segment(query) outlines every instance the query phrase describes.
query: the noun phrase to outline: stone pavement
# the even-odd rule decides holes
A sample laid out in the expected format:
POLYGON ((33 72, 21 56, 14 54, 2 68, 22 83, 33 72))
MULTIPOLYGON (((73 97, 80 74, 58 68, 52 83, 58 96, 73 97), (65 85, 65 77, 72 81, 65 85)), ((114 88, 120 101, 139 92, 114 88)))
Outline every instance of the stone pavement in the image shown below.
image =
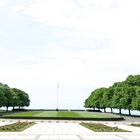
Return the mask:
POLYGON ((67 134, 65 135, 81 134, 93 134, 93 131, 90 130, 82 126, 77 123, 63 123, 65 122, 57 123, 56 122, 52 123, 45 122, 43 123, 40 122, 38 123, 32 127, 29 127, 31 128, 25 130, 23 133, 41 134, 56 135, 60 135, 67 134))
POLYGON ((53 121, 43 121, 41 122, 37 122, 37 124, 29 128, 22 132, 8 132, 10 133, 4 132, 0 132, 0 140, 140 140, 140 128, 132 127, 133 126, 128 126, 124 124, 119 124, 111 122, 107 123, 107 125, 122 127, 127 130, 130 129, 134 132, 94 132, 84 127, 79 125, 77 122, 73 122, 53 121))
POLYGON ((140 133, 140 127, 137 127, 123 124, 105 124, 112 127, 116 127, 130 131, 132 131, 132 133, 136 133, 134 132, 139 133, 140 133))
POLYGON ((7 122, 3 121, 5 122, 0 122, 0 126, 3 126, 8 125, 13 123, 15 122, 7 122))

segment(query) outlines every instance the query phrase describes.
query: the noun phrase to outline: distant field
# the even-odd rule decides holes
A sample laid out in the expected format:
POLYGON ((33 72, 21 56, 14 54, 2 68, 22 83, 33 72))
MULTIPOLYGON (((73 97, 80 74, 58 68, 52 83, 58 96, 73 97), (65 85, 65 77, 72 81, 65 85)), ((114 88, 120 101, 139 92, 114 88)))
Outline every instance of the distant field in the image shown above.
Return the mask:
POLYGON ((28 112, 23 112, 8 114, 10 115, 5 115, 5 117, 31 117, 35 118, 40 117, 49 118, 53 117, 51 118, 119 118, 119 116, 111 114, 100 113, 90 112, 74 111, 69 112, 67 111, 26 111, 28 112))

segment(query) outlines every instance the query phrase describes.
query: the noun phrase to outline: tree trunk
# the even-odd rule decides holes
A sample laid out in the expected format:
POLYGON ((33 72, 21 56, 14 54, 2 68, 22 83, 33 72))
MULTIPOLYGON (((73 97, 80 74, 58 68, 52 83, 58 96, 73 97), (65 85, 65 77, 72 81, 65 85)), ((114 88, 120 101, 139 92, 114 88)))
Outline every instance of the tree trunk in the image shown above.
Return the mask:
POLYGON ((121 108, 119 108, 119 114, 123 114, 121 112, 121 108))
POLYGON ((15 108, 15 106, 13 106, 13 111, 15 108))
POLYGON ((104 112, 106 112, 106 108, 104 108, 104 112))
POLYGON ((130 106, 128 110, 129 112, 129 116, 131 116, 131 111, 130 106))
POLYGON ((8 112, 8 106, 6 106, 6 112, 8 112))
POLYGON ((19 105, 19 110, 21 108, 19 105))
POLYGON ((111 106, 111 113, 113 113, 113 108, 111 106))

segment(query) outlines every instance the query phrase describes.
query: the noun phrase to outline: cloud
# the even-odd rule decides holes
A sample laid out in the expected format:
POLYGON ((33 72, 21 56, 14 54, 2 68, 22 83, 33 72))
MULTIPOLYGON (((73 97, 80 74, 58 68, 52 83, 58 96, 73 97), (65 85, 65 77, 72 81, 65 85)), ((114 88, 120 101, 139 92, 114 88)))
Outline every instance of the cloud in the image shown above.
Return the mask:
MULTIPOLYGON (((34 0, 30 6, 26 9, 25 13, 33 18, 33 20, 42 24, 44 28, 50 29, 50 33, 54 36, 59 39, 63 42, 70 40, 74 44, 70 46, 73 47, 78 42, 80 46, 86 42, 88 49, 88 42, 93 45, 93 49, 96 45, 95 41, 99 39, 102 43, 105 40, 110 40, 110 42, 114 42, 114 46, 116 44, 120 45, 117 47, 126 47, 121 45, 128 40, 135 40, 134 35, 138 36, 139 30, 139 19, 140 19, 138 6, 140 2, 137 0, 132 1, 130 0, 124 0, 120 1, 112 0, 94 0, 82 1, 84 0, 78 1, 74 0, 70 1, 66 0, 59 0, 61 1, 53 0, 52 1, 46 0, 34 0), (79 7, 76 5, 82 5, 79 7), (115 4, 118 7, 114 7, 115 4), (83 42, 80 44, 79 42, 83 42)), ((107 47, 108 43, 105 43, 103 45, 107 47)), ((59 45, 57 39, 55 43, 59 45)))
POLYGON ((6 0, 0 0, 0 5, 1 7, 7 5, 8 4, 10 0, 4 1, 6 0))
MULTIPOLYGON (((23 52, 32 56, 26 58, 31 58, 35 56, 34 53, 38 53, 40 49, 44 51, 39 53, 38 57, 41 55, 45 56, 47 55, 51 57, 50 53, 51 54, 56 53, 59 57, 68 52, 71 51, 70 56, 76 51, 78 55, 82 50, 86 51, 95 51, 99 49, 101 53, 106 49, 108 50, 113 49, 113 53, 115 52, 123 56, 123 55, 128 56, 132 55, 134 60, 137 56, 138 58, 137 52, 139 44, 139 33, 140 29, 139 24, 140 23, 139 8, 138 6, 139 2, 138 0, 130 1, 132 0, 105 0, 89 0, 85 1, 73 0, 72 1, 66 0, 59 0, 61 1, 53 0, 33 0, 28 3, 27 1, 21 2, 16 2, 13 4, 8 4, 9 10, 10 23, 10 27, 5 20, 3 27, 4 27, 3 32, 4 36, 2 42, 1 40, 2 46, 6 48, 13 53, 19 51, 19 56, 23 52)), ((1 5, 5 5, 8 3, 1 0, 1 5)), ((113 54, 114 58, 118 57, 113 54)), ((18 59, 21 60, 22 57, 18 59)))
POLYGON ((91 3, 91 2, 86 1, 78 2, 80 1, 76 2, 83 5, 89 4, 88 5, 90 4, 91 7, 88 7, 88 8, 85 6, 81 8, 77 7, 77 5, 74 0, 70 1, 66 0, 59 0, 61 1, 53 0, 52 1, 46 0, 39 0, 41 1, 36 0, 34 1, 33 1, 27 12, 29 14, 36 20, 42 23, 52 27, 52 26, 61 27, 66 27, 69 29, 74 29, 78 30, 79 29, 84 31, 88 31, 90 30, 92 31, 96 29, 102 31, 107 30, 104 26, 108 26, 111 27, 107 24, 106 24, 108 20, 107 18, 110 18, 112 15, 111 11, 113 10, 111 8, 107 9, 109 7, 105 7, 105 9, 101 9, 97 2, 95 3, 97 7, 96 7, 91 6, 91 3), (102 22, 103 20, 104 22, 103 26, 101 26, 100 25, 102 22))

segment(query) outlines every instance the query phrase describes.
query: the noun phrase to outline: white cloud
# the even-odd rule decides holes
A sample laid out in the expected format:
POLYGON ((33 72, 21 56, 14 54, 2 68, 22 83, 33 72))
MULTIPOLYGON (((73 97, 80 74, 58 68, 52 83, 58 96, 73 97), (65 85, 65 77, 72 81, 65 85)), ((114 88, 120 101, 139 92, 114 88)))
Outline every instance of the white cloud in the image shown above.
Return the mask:
POLYGON ((57 27, 66 30, 66 31, 63 35, 61 30, 57 32, 54 32, 54 34, 58 34, 60 37, 62 33, 62 39, 66 36, 71 37, 75 36, 75 38, 79 41, 80 39, 85 41, 89 41, 89 39, 94 40, 98 39, 100 40, 104 40, 104 38, 108 40, 112 40, 112 42, 114 42, 115 47, 117 47, 124 48, 126 44, 123 44, 128 42, 129 47, 131 48, 130 43, 131 41, 132 45, 137 45, 139 36, 140 26, 139 28, 140 18, 139 13, 140 11, 138 6, 140 3, 138 0, 134 0, 132 3, 132 0, 124 0, 120 1, 112 0, 97 0, 79 1, 59 0, 61 1, 53 0, 52 1, 46 0, 34 0, 36 1, 32 1, 32 3, 28 10, 25 12, 30 15, 31 15, 33 19, 45 26, 50 28, 57 27), (117 8, 113 6, 113 2, 114 3, 119 6, 117 8), (77 3, 82 6, 80 7, 77 6, 77 3), (70 31, 65 29, 71 29, 71 31, 70 31), (118 46, 115 45, 118 44, 118 46))
POLYGON ((5 1, 6 0, 0 0, 0 6, 4 6, 9 3, 9 0, 5 1))
MULTIPOLYGON (((80 9, 74 1, 74 0, 71 1, 67 0, 61 0, 59 1, 55 0, 49 1, 51 0, 43 0, 37 1, 39 0, 34 0, 29 8, 29 9, 27 12, 27 14, 29 14, 36 20, 40 22, 49 26, 64 27, 66 27, 72 29, 79 29, 83 31, 95 31, 99 30, 102 32, 110 27, 111 23, 108 22, 108 20, 112 18, 112 10, 110 7, 106 7, 102 9, 100 3, 94 1, 95 7, 92 6, 87 8, 86 6, 85 6, 81 8, 80 9), (105 22, 104 23, 104 24, 101 23, 105 22), (99 3, 99 7, 98 5, 99 3)), ((76 2, 83 5, 91 5, 91 2, 86 1, 78 2, 80 1, 76 2)))

